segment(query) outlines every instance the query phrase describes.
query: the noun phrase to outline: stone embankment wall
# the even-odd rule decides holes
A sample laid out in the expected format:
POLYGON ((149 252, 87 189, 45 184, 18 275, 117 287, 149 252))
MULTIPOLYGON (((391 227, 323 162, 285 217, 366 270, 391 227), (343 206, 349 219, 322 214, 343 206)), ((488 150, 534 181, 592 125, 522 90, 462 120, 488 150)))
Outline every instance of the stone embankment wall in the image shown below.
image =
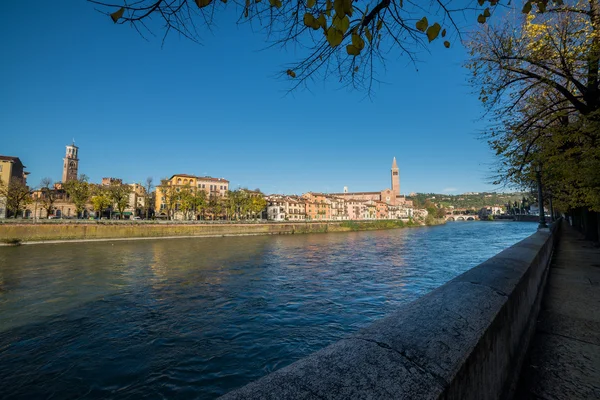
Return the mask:
POLYGON ((121 223, 109 224, 87 223, 45 223, 41 224, 23 223, 6 223, 0 224, 0 243, 12 243, 65 240, 98 240, 173 237, 187 237, 216 236, 290 234, 329 232, 341 232, 363 230, 390 229, 410 226, 407 222, 395 220, 383 220, 381 221, 362 221, 291 223, 199 224, 180 224, 158 223, 154 224, 140 223, 121 223))
POLYGON ((229 394, 222 399, 500 399, 510 398, 535 325, 557 232, 558 223, 551 231, 540 231, 454 279, 414 302, 404 305, 396 312, 351 336, 229 394))

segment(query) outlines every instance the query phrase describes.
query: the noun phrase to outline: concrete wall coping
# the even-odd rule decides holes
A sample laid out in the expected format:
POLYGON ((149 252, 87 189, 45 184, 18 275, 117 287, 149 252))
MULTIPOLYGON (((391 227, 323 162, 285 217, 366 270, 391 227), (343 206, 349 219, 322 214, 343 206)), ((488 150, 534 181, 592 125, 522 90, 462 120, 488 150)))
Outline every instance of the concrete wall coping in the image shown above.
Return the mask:
POLYGON ((551 230, 541 230, 415 301, 402 306, 395 312, 352 335, 286 367, 225 395, 222 399, 446 399, 493 399, 509 397, 533 330, 552 252, 557 223, 551 230))

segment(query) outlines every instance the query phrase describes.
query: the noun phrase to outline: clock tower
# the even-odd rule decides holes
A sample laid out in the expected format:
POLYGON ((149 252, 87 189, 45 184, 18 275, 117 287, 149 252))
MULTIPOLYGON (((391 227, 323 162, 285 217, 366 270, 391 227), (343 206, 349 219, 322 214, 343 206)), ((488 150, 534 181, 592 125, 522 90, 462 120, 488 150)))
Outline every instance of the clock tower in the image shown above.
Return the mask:
POLYGON ((78 161, 79 163, 78 154, 78 148, 74 143, 66 146, 66 155, 64 159, 62 178, 62 184, 72 180, 77 180, 78 174, 78 161))

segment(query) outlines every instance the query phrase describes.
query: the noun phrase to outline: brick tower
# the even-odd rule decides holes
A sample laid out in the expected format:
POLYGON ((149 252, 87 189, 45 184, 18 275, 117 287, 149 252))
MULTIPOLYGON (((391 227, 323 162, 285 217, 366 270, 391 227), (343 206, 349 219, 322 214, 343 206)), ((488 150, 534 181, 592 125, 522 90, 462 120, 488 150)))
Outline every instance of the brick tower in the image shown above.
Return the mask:
POLYGON ((394 197, 396 197, 400 196, 400 182, 399 169, 397 165, 396 159, 394 156, 391 170, 392 190, 394 197))
POLYGON ((66 146, 66 155, 64 159, 62 178, 62 184, 72 180, 77 180, 78 174, 78 148, 74 143, 66 146))

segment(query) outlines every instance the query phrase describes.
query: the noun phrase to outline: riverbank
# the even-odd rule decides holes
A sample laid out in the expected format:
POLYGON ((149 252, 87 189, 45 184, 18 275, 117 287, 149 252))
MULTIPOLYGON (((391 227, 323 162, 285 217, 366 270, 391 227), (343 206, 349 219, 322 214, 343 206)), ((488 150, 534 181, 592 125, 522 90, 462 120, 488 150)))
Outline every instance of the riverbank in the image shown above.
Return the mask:
MULTIPOLYGON (((6 223, 0 224, 0 245, 8 245, 92 241, 129 240, 169 238, 236 236, 297 234, 339 232, 393 229, 420 226, 424 226, 418 223, 395 220, 377 220, 371 221, 311 222, 256 223, 229 223, 225 224, 205 223, 192 223, 188 224, 174 223, 126 223, 122 222, 112 223, 98 223, 94 221, 70 223, 6 223)), ((443 224, 444 220, 436 220, 429 225, 438 225, 443 224)))

